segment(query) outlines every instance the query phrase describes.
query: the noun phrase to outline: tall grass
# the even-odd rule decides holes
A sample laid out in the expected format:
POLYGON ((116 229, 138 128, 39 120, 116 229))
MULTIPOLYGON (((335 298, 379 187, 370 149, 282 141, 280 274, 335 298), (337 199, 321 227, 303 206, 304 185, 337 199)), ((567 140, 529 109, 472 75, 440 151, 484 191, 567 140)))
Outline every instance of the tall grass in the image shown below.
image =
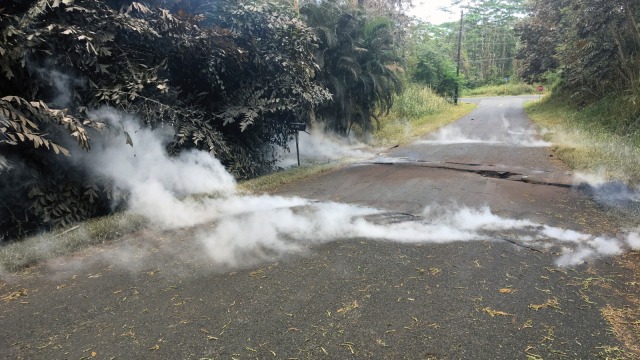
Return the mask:
POLYGON ((430 87, 413 83, 409 83, 405 88, 403 93, 396 97, 391 113, 396 117, 401 118, 419 118, 425 116, 443 113, 451 108, 451 104, 441 97, 436 94, 430 87))
POLYGON ((530 117, 542 127, 550 131, 545 137, 554 144, 557 155, 571 167, 577 170, 599 174, 610 180, 618 180, 634 186, 640 185, 640 104, 626 95, 615 95, 603 99, 589 106, 582 108, 570 105, 560 96, 550 96, 541 101, 528 104, 526 108, 530 117))
POLYGON ((533 94, 538 94, 537 86, 519 82, 515 83, 509 83, 498 85, 488 85, 472 89, 462 89, 461 95, 465 97, 480 96, 511 96, 533 94))
POLYGON ((454 121, 472 110, 476 106, 471 104, 461 104, 455 106, 434 92, 427 86, 413 83, 409 83, 402 94, 396 97, 394 105, 389 114, 380 119, 380 128, 373 135, 373 141, 375 145, 402 144, 454 121))

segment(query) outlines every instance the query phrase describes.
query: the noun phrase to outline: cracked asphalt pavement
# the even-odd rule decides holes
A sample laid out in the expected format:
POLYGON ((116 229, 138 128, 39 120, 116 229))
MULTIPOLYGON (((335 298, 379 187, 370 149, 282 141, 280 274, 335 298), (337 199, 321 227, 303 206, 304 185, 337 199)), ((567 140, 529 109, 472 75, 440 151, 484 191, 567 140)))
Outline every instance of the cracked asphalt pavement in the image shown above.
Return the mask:
MULTIPOLYGON (((637 294, 638 284, 616 258, 601 258, 570 268, 557 268, 555 249, 524 247, 499 238, 511 238, 508 233, 486 241, 406 244, 362 239, 339 240, 309 247, 308 251, 233 270, 222 270, 181 257, 132 269, 115 265, 100 255, 124 243, 139 244, 160 241, 189 245, 196 229, 168 231, 145 230, 116 242, 38 265, 23 273, 5 277, 0 283, 0 357, 10 359, 352 359, 551 359, 632 358, 637 355, 630 340, 604 315, 607 309, 622 309, 631 305, 623 294, 637 294)), ((595 234, 616 234, 624 225, 572 184, 571 171, 553 156, 523 112, 524 96, 468 100, 480 103, 476 110, 441 132, 392 150, 372 161, 346 166, 301 182, 282 186, 276 194, 340 202, 385 209, 377 223, 418 219, 425 207, 435 203, 447 206, 489 207, 494 214, 595 234)))

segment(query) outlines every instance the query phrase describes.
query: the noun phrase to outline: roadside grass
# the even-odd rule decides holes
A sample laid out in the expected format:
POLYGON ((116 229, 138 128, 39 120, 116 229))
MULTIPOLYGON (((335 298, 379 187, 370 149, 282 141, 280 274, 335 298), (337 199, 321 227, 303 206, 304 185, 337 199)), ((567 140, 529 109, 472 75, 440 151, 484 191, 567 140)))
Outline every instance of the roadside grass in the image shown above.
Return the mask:
POLYGON ((595 175, 606 180, 615 180, 636 186, 640 185, 640 106, 634 104, 627 98, 619 96, 608 97, 590 106, 580 109, 573 107, 559 97, 547 96, 540 101, 532 102, 525 106, 527 113, 541 128, 546 129, 545 140, 552 142, 557 156, 575 170, 595 175))
POLYGON ((260 193, 273 191, 277 190, 280 186, 290 183, 301 181, 319 174, 330 171, 342 166, 348 162, 346 161, 339 161, 328 163, 307 165, 299 167, 294 167, 286 170, 280 171, 249 180, 243 181, 238 183, 238 191, 241 193, 260 193))
MULTIPOLYGON (((0 246, 0 276, 5 272, 18 272, 42 261, 71 253, 90 246, 104 243, 145 228, 150 224, 145 217, 125 212, 121 212, 107 216, 91 219, 69 228, 55 232, 48 232, 26 238, 0 246)), ((396 104, 390 113, 381 120, 381 128, 373 136, 374 141, 372 145, 402 144, 454 121, 471 111, 476 106, 472 104, 462 104, 455 106, 440 98, 427 87, 409 83, 406 93, 398 97, 396 104)), ((238 192, 247 194, 273 191, 286 184, 303 180, 345 165, 350 160, 343 160, 329 163, 313 164, 289 169, 238 183, 238 192)), ((215 194, 196 194, 195 198, 206 196, 215 196, 215 194)))
MULTIPOLYGON (((528 115, 541 127, 550 131, 544 136, 546 140, 552 142, 557 156, 575 170, 590 174, 595 174, 598 178, 609 181, 621 181, 632 186, 640 186, 640 100, 640 83, 636 89, 632 89, 623 94, 614 94, 584 108, 573 107, 559 95, 552 94, 539 101, 530 103, 525 106, 528 115)), ((640 276, 640 267, 637 260, 639 252, 633 251, 618 257, 614 263, 624 269, 628 277, 624 287, 607 287, 606 292, 613 291, 616 296, 626 300, 631 306, 617 307, 611 304, 605 304, 600 310, 603 318, 609 325, 609 331, 623 344, 624 348, 608 346, 597 347, 599 357, 610 359, 626 359, 637 358, 640 353, 640 342, 637 336, 640 330, 639 298, 636 291, 631 291, 626 287, 630 284, 636 285, 640 276)), ((633 227, 637 227, 640 222, 635 210, 624 209, 618 210, 608 209, 612 215, 627 221, 633 227)))
POLYGON ((62 231, 44 233, 0 246, 0 275, 3 271, 16 272, 44 260, 71 253, 91 245, 100 244, 137 231, 147 226, 148 222, 144 217, 124 212, 91 219, 62 231))
POLYGON ((389 113, 380 119, 380 128, 373 135, 372 144, 376 146, 385 146, 403 144, 407 143, 416 138, 433 131, 456 120, 470 112, 475 108, 476 104, 461 103, 455 106, 433 92, 429 87, 417 84, 408 84, 402 94, 396 98, 394 105, 389 113))
POLYGON ((462 89, 461 96, 465 97, 484 96, 509 96, 524 95, 537 94, 537 86, 519 82, 514 84, 510 82, 502 85, 488 85, 471 89, 462 89))

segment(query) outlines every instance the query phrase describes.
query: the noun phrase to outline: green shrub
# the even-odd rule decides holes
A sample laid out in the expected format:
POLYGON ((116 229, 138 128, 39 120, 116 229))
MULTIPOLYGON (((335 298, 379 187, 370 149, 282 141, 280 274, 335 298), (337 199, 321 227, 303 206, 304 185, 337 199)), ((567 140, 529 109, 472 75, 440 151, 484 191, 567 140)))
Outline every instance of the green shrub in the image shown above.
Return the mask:
POLYGON ((450 109, 452 105, 443 98, 439 96, 428 86, 412 83, 407 85, 405 91, 396 97, 393 107, 390 114, 392 117, 413 119, 422 117, 428 115, 438 114, 450 109))
POLYGON ((475 105, 469 104, 462 104, 456 106, 439 96, 429 87, 421 84, 410 83, 405 86, 405 91, 396 97, 394 105, 389 114, 380 119, 380 127, 373 135, 374 143, 379 145, 400 144, 427 133, 456 120, 473 109, 475 105))

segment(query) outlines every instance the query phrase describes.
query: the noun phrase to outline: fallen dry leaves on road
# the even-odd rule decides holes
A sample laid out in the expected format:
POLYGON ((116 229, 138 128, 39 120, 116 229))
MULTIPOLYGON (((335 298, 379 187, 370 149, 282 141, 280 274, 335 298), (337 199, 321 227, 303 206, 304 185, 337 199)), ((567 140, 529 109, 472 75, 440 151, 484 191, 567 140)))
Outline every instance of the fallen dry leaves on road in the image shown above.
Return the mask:
POLYGON ((0 300, 7 301, 11 301, 16 300, 21 297, 26 297, 27 295, 27 289, 22 289, 15 291, 4 296, 0 298, 0 300))

